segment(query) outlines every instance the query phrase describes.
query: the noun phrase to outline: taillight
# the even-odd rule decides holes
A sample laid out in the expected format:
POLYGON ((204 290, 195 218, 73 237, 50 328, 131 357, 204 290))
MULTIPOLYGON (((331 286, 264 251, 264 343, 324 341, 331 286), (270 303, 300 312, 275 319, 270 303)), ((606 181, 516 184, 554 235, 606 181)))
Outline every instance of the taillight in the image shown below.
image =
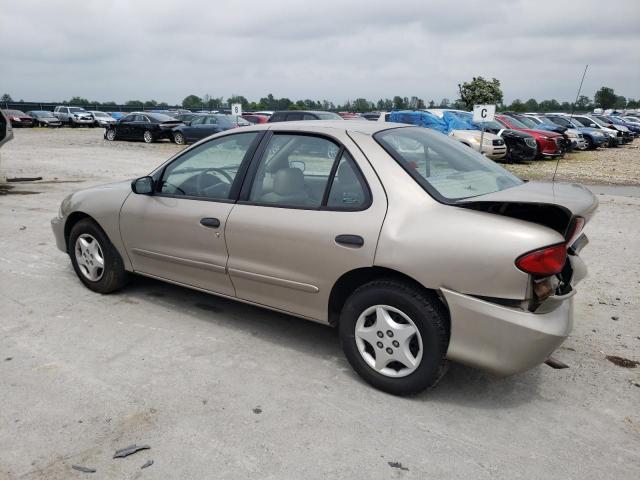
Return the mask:
POLYGON ((567 245, 563 243, 533 251, 523 255, 516 260, 516 266, 523 271, 532 275, 549 276, 557 274, 561 272, 565 264, 567 256, 567 245))

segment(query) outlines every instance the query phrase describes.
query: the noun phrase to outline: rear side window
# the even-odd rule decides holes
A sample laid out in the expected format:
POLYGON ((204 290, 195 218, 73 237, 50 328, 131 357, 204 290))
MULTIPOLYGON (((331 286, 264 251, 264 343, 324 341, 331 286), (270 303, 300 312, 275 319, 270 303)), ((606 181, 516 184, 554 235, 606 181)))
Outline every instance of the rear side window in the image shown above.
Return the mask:
POLYGON ((275 122, 284 121, 285 117, 285 114, 283 113, 274 113, 270 118, 269 122, 275 122))
POLYGON ((375 140, 398 162, 411 177, 433 196, 444 201, 468 198, 504 190, 523 183, 520 179, 479 153, 448 137, 425 128, 415 127, 407 127, 382 131, 374 135, 375 140))
POLYGON ((275 134, 271 138, 259 165, 252 184, 248 200, 253 203, 269 206, 292 207, 311 209, 328 208, 336 210, 360 210, 366 208, 370 202, 369 191, 360 172, 348 152, 327 138, 305 135, 275 134))
POLYGON ((301 113, 291 113, 287 115, 287 121, 297 121, 302 120, 303 116, 303 114, 301 113))

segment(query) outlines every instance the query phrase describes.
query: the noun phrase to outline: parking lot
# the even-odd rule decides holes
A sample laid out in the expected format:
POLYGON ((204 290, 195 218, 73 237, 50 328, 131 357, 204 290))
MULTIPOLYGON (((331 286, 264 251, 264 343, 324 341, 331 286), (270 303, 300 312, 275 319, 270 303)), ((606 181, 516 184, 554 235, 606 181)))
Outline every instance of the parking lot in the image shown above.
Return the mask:
MULTIPOLYGON (((640 325, 637 318, 640 295, 640 151, 638 142, 618 149, 575 153, 560 161, 556 179, 595 183, 594 192, 599 194, 600 209, 585 231, 591 241, 582 254, 591 272, 575 298, 575 325, 572 335, 554 355, 570 367, 559 371, 544 365, 504 380, 456 364, 435 390, 402 399, 376 391, 358 378, 342 355, 336 332, 323 326, 141 277, 119 294, 100 296, 81 286, 66 256, 56 249, 49 223, 63 198, 76 189, 143 175, 182 148, 171 143, 106 142, 101 129, 15 130, 15 139, 2 148, 2 171, 8 178, 43 177, 37 181, 11 183, 0 191, 0 299, 2 303, 0 350, 0 479, 80 478, 88 475, 70 469, 73 463, 97 469, 91 478, 208 479, 423 478, 491 478, 636 479, 640 470, 640 368, 625 368, 607 359, 607 355, 640 361, 640 325), (150 445, 151 449, 123 459, 111 459, 115 450, 134 443, 150 445), (139 470, 146 460, 154 460, 153 468, 139 470), (610 185, 632 186, 620 190, 610 185)), ((556 162, 546 161, 509 167, 525 178, 550 179, 556 162)))

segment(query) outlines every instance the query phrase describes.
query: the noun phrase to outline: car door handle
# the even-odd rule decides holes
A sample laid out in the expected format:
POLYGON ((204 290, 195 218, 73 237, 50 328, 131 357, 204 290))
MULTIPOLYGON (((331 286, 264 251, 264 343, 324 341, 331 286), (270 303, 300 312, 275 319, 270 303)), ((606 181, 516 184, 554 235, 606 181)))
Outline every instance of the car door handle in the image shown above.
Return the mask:
POLYGON ((342 234, 335 237, 335 241, 339 244, 344 245, 355 247, 360 247, 364 245, 364 240, 361 236, 357 235, 346 234, 342 234))
POLYGON ((220 227, 220 220, 216 218, 203 218, 200 220, 200 224, 206 227, 212 228, 216 228, 220 227))

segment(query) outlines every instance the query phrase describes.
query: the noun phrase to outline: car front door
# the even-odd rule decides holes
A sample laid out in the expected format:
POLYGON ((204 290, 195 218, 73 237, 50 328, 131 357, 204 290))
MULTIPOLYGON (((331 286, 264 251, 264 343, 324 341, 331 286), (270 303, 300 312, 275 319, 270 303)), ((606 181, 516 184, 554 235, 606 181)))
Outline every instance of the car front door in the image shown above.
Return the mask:
POLYGON ((378 237, 386 210, 386 197, 381 184, 365 157, 345 133, 336 138, 296 133, 269 133, 263 141, 261 157, 254 159, 244 183, 240 198, 229 217, 226 230, 229 258, 228 270, 238 297, 322 322, 328 321, 328 303, 331 289, 340 276, 353 269, 372 266, 378 237))
POLYGON ((194 116, 191 121, 190 125, 184 127, 183 131, 188 142, 194 142, 199 140, 205 136, 199 133, 204 126, 205 117, 200 115, 201 116, 194 116))
POLYGON ((135 115, 127 115, 119 120, 115 126, 116 130, 116 134, 119 138, 126 139, 131 138, 131 126, 135 119, 135 115))
POLYGON ((154 174, 155 186, 154 194, 148 195, 131 194, 124 203, 120 215, 120 224, 122 237, 135 272, 222 294, 234 296, 234 289, 226 270, 228 257, 225 233, 227 218, 234 205, 247 164, 263 132, 247 132, 218 138, 189 149, 154 174))

